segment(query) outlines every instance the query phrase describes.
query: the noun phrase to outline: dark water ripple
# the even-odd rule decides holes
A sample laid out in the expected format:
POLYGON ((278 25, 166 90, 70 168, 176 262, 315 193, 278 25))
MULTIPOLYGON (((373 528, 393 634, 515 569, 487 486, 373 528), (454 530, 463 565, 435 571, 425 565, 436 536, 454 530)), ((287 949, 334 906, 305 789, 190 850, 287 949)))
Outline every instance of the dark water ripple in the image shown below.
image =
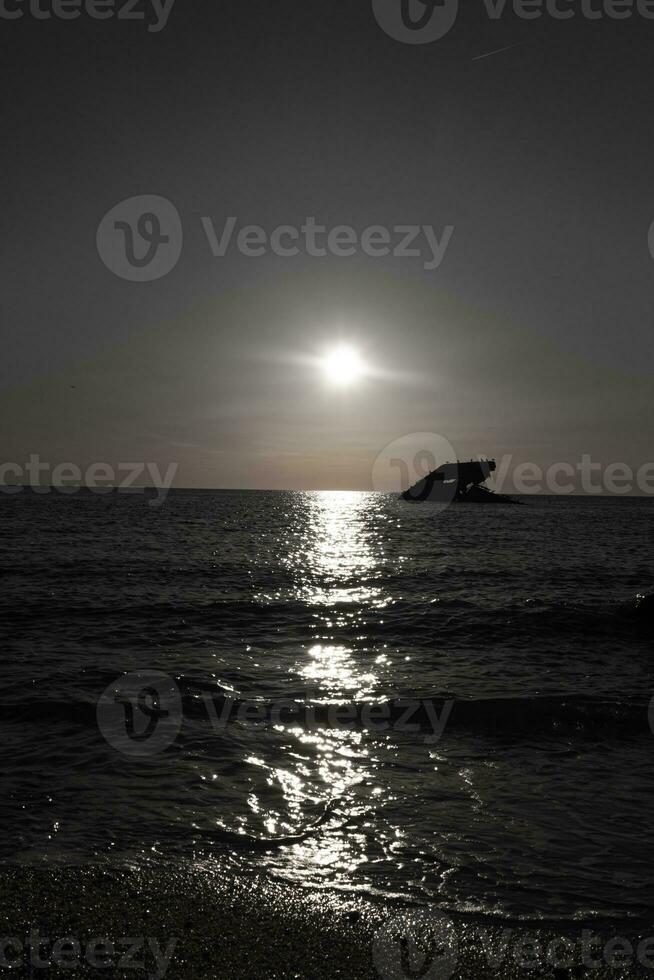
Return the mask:
POLYGON ((439 515, 377 494, 173 493, 161 510, 139 497, 27 496, 0 498, 0 610, 5 668, 0 701, 4 791, 0 806, 3 860, 164 860, 226 852, 240 869, 261 868, 309 884, 426 898, 447 907, 529 918, 626 917, 643 915, 654 903, 651 870, 643 859, 654 842, 652 753, 654 742, 647 715, 654 681, 653 635, 650 626, 625 615, 625 604, 638 591, 654 591, 652 506, 650 500, 538 500, 520 508, 453 507, 439 515), (184 720, 176 740, 153 758, 128 758, 106 742, 96 725, 98 697, 125 672, 150 670, 178 678, 184 720), (390 717, 409 702, 421 702, 414 729, 375 730, 366 712, 372 702, 389 705, 390 717), (245 724, 237 710, 253 698, 264 712, 261 725, 245 724), (447 701, 453 703, 441 736, 435 740, 429 706, 439 714, 447 701), (350 724, 331 724, 331 705, 348 706, 350 724), (212 725, 207 699, 218 713, 229 703, 225 725, 212 725))

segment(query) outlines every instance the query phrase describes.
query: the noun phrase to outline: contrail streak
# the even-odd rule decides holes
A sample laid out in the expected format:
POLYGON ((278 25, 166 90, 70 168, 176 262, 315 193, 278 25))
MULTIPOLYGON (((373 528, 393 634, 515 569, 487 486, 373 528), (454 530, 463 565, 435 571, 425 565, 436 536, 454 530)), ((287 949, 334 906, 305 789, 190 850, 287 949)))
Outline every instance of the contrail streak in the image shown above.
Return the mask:
POLYGON ((498 49, 492 51, 475 57, 470 60, 475 61, 480 60, 494 55, 500 53, 510 50, 525 43, 526 42, 519 42, 516 44, 514 44, 498 49))

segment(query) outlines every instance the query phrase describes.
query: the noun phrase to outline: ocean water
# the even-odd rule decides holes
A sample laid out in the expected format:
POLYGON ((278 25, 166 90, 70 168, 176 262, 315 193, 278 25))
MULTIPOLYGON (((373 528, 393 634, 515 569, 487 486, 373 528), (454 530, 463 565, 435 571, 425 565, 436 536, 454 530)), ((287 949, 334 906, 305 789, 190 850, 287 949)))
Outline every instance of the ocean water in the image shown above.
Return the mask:
POLYGON ((623 608, 637 592, 654 590, 654 506, 649 499, 530 498, 520 507, 410 505, 391 495, 366 493, 176 492, 159 509, 142 496, 0 494, 3 666, 0 724, 3 779, 0 803, 0 859, 5 863, 194 862, 246 874, 262 871, 306 885, 399 896, 453 910, 530 920, 623 919, 643 917, 654 904, 650 855, 654 845, 654 741, 647 710, 654 691, 653 628, 626 615, 623 608), (132 711, 132 738, 125 739, 127 711, 113 696, 124 673, 144 678, 153 670, 170 679, 170 691, 179 691, 179 734, 152 754, 125 755, 124 742, 147 754, 147 735, 164 717, 155 699, 132 711), (97 703, 107 688, 123 722, 123 742, 108 736, 97 718, 97 703), (391 704, 386 728, 364 706, 391 704), (249 719, 238 712, 252 701, 256 709, 249 719))

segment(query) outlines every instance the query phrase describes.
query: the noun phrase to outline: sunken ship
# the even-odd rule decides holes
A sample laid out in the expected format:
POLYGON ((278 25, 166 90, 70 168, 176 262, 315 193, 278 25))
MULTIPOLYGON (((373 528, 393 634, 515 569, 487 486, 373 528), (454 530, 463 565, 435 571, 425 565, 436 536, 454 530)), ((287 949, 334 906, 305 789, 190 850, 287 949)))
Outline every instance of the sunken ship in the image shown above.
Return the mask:
POLYGON ((430 501, 442 503, 458 502, 514 504, 518 502, 503 494, 495 492, 484 486, 485 482, 496 469, 496 460, 471 460, 467 462, 446 462, 415 483, 401 494, 402 499, 409 502, 419 502, 430 501))

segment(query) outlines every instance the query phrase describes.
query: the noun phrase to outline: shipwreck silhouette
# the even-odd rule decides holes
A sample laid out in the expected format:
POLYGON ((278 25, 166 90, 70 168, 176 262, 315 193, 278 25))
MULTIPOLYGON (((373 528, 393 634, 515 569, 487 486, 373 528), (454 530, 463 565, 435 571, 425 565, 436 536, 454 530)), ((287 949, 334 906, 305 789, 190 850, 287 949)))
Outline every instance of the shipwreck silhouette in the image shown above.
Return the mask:
POLYGON ((458 502, 514 504, 518 502, 503 494, 497 493, 482 485, 496 469, 496 460, 471 460, 467 462, 446 462, 422 478, 401 494, 403 500, 411 502, 433 501, 443 503, 458 502))

